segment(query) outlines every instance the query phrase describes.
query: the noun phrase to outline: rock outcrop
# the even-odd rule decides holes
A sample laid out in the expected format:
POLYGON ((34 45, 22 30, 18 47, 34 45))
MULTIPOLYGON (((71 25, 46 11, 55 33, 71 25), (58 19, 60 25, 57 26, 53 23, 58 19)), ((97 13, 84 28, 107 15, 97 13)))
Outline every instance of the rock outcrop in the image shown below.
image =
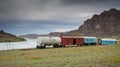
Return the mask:
POLYGON ((103 12, 99 15, 94 15, 92 18, 85 21, 84 20, 84 24, 79 27, 78 30, 71 31, 66 34, 69 35, 77 35, 92 36, 96 36, 100 37, 105 36, 115 36, 120 35, 120 10, 114 9, 110 9, 109 11, 105 11, 103 12))

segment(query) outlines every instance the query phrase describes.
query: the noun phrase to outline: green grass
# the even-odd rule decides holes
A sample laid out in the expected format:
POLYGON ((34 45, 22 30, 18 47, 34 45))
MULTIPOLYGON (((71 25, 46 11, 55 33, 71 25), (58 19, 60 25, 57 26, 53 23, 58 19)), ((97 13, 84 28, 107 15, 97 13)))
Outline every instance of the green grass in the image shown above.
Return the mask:
POLYGON ((120 67, 120 44, 116 44, 118 45, 105 45, 107 46, 103 45, 90 46, 72 47, 60 48, 53 48, 41 49, 37 49, 21 50, 14 50, 4 51, 0 51, 0 67, 120 67))

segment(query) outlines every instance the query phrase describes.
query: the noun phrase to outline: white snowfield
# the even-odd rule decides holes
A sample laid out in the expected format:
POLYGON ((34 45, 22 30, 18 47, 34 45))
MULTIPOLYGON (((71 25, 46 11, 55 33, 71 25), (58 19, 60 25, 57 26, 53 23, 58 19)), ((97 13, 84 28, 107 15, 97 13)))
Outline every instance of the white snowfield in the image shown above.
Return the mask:
POLYGON ((60 44, 61 42, 61 38, 59 37, 55 37, 45 36, 43 37, 38 37, 37 40, 37 44, 40 45, 48 45, 48 46, 56 44, 60 44))

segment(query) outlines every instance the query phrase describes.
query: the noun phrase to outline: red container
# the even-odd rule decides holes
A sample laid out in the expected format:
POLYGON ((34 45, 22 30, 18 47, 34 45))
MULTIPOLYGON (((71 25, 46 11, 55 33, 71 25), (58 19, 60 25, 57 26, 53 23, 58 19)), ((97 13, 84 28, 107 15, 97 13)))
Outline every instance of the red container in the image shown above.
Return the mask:
POLYGON ((61 43, 63 46, 66 45, 83 45, 83 37, 77 36, 61 36, 61 43))

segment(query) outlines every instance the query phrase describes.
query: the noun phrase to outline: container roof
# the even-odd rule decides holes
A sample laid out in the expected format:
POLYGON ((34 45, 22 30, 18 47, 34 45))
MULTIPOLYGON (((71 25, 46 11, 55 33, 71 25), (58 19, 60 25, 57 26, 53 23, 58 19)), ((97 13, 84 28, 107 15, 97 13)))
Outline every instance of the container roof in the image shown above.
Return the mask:
POLYGON ((62 38, 95 38, 96 40, 96 37, 92 37, 84 36, 62 36, 62 38))
POLYGON ((96 40, 96 37, 91 37, 85 36, 82 38, 95 38, 96 40))
POLYGON ((108 39, 104 38, 100 40, 106 40, 117 41, 116 39, 108 39))
POLYGON ((81 36, 62 36, 62 38, 84 38, 81 36))

